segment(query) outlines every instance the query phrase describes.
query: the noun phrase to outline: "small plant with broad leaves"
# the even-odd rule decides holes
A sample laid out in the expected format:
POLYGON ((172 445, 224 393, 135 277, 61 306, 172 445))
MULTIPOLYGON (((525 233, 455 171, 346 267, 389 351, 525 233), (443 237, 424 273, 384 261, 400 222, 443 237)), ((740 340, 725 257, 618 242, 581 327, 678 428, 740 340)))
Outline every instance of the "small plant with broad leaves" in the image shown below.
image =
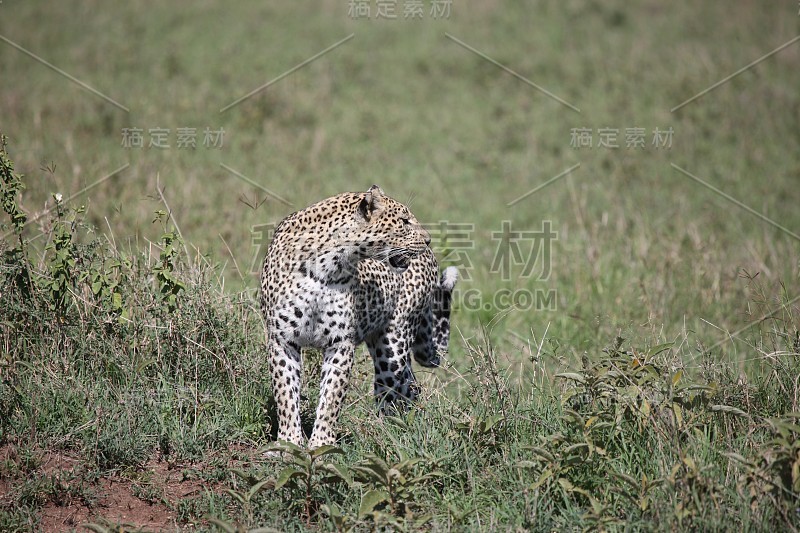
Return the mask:
POLYGON ((110 256, 104 253, 96 253, 91 258, 91 264, 83 271, 80 280, 88 283, 91 292, 101 307, 120 320, 128 319, 130 314, 124 304, 123 293, 121 286, 122 281, 127 279, 132 267, 131 262, 120 253, 118 257, 110 256))
POLYGON ((359 519, 372 518, 376 525, 381 524, 400 529, 421 527, 432 518, 427 515, 415 516, 412 510, 416 493, 428 482, 443 475, 441 471, 434 469, 435 461, 420 457, 410 457, 403 450, 397 451, 398 461, 392 462, 375 454, 369 454, 361 461, 352 467, 355 479, 373 488, 363 494, 359 512, 359 519))
POLYGON ((456 430, 465 434, 480 446, 485 446, 490 447, 496 444, 498 431, 506 421, 503 414, 479 414, 470 417, 468 421, 457 422, 454 426, 456 430))
POLYGON ((712 509, 717 512, 725 499, 725 488, 711 473, 711 467, 690 456, 686 455, 673 465, 671 472, 666 481, 672 494, 678 494, 682 496, 674 500, 674 515, 677 519, 678 528, 696 529, 700 527, 699 521, 703 514, 712 509))
MULTIPOLYGON (((231 473, 245 485, 239 490, 229 488, 225 490, 241 507, 247 525, 254 523, 254 499, 263 491, 270 488, 274 488, 275 484, 274 480, 270 478, 259 478, 250 474, 239 468, 232 468, 231 473)), ((249 530, 242 528, 240 524, 231 524, 218 518, 209 518, 209 521, 220 527, 223 530, 232 532, 249 530)))
POLYGON ((643 513, 649 509, 653 502, 655 489, 663 485, 665 480, 661 478, 650 479, 644 472, 638 480, 628 474, 615 471, 612 471, 611 474, 616 482, 611 488, 612 491, 618 494, 633 504, 643 513))
POLYGON ((154 223, 158 221, 162 222, 164 226, 164 232, 161 238, 161 250, 159 261, 153 271, 156 275, 160 296, 163 304, 172 312, 176 309, 179 295, 185 288, 185 283, 176 276, 175 272, 183 241, 175 229, 167 231, 167 224, 168 216, 166 212, 158 209, 155 213, 154 223))
POLYGON ((769 447, 762 455, 762 464, 765 474, 769 474, 777 491, 792 495, 797 500, 800 496, 800 412, 787 413, 784 417, 767 419, 767 423, 771 432, 771 438, 768 442, 769 447))
POLYGON ((24 295, 29 296, 32 288, 31 275, 27 258, 27 243, 22 234, 28 217, 19 204, 21 193, 25 188, 23 176, 15 172, 14 164, 8 156, 7 149, 7 139, 6 135, 0 135, 0 201, 3 211, 9 216, 10 224, 1 223, 0 228, 4 231, 10 226, 17 239, 17 244, 3 252, 4 268, 8 268, 8 275, 24 295))
POLYGON ((521 447, 529 452, 528 458, 517 462, 516 466, 523 471, 522 475, 527 477, 526 471, 531 470, 535 476, 527 488, 530 491, 538 491, 549 495, 557 501, 569 498, 590 504, 583 518, 586 523, 601 529, 619 524, 619 520, 614 514, 610 499, 604 498, 601 486, 607 466, 608 453, 601 443, 606 433, 609 422, 602 422, 596 414, 587 418, 577 412, 566 409, 561 417, 566 431, 541 436, 541 445, 521 447))
POLYGON ((343 483, 348 486, 352 485, 353 479, 346 467, 327 461, 332 455, 343 454, 343 450, 335 446, 328 445, 310 450, 288 442, 279 442, 267 447, 266 452, 280 454, 286 465, 275 480, 272 487, 276 490, 284 488, 295 494, 301 495, 306 521, 309 525, 319 509, 319 502, 316 498, 316 493, 320 486, 343 483))
POLYGON ((792 412, 780 417, 765 419, 764 424, 770 438, 754 459, 748 459, 736 451, 724 454, 743 471, 737 487, 741 496, 750 500, 750 508, 756 517, 763 518, 764 509, 775 509, 786 523, 792 523, 800 514, 800 413, 792 412), (770 507, 764 505, 764 501, 770 501, 770 507))
MULTIPOLYGON (((0 225, 1 229, 11 228, 17 240, 16 245, 9 247, 9 242, 3 241, 3 269, 5 276, 21 302, 29 302, 55 313, 56 317, 64 318, 72 304, 89 291, 99 307, 117 318, 126 317, 122 281, 129 278, 131 267, 130 261, 117 252, 109 253, 106 243, 94 236, 94 231, 82 222, 87 209, 83 206, 75 208, 67 204, 60 193, 52 194, 52 217, 44 224, 47 229, 47 242, 38 265, 31 263, 28 254, 29 242, 22 236, 28 218, 21 206, 21 193, 25 188, 22 175, 16 173, 6 151, 6 136, 0 136, 0 202, 11 223, 0 225), (81 244, 81 237, 89 237, 87 244, 81 244)), ((46 168, 50 173, 55 173, 55 166, 46 168)), ((5 295, 11 297, 8 290, 5 295)))
POLYGON ((52 309, 59 313, 63 313, 72 300, 71 293, 74 289, 78 276, 79 259, 77 246, 73 239, 76 227, 79 221, 78 217, 85 212, 85 208, 71 209, 65 206, 60 194, 54 194, 53 198, 55 202, 56 214, 53 224, 50 241, 44 250, 49 251, 49 260, 47 266, 48 275, 42 281, 43 287, 48 294, 52 309))

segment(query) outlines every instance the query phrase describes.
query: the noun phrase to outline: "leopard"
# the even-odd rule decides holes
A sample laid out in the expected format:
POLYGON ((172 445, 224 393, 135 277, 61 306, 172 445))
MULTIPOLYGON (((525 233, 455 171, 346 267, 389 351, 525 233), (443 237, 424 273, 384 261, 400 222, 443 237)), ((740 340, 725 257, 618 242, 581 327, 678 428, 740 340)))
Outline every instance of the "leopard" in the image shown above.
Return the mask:
POLYGON ((365 192, 340 193, 286 216, 275 228, 261 271, 260 302, 266 330, 266 347, 278 423, 277 440, 313 449, 336 443, 336 427, 345 398, 358 345, 366 343, 374 368, 373 394, 380 414, 407 410, 421 392, 411 365, 412 358, 423 367, 436 368, 448 351, 451 305, 459 270, 453 265, 440 272, 428 232, 418 221, 407 206, 387 195, 375 184, 365 192), (304 348, 320 350, 322 358, 316 415, 307 444, 301 425, 301 396, 304 348))

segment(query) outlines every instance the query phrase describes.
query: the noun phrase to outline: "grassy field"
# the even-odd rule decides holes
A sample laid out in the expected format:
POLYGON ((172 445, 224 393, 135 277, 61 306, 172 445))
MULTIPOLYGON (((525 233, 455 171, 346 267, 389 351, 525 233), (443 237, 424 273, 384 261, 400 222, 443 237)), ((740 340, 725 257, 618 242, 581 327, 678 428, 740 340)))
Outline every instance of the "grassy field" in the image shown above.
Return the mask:
MULTIPOLYGON (((436 17, 425 0, 421 18, 404 18, 408 2, 396 2, 396 19, 386 18, 376 2, 199 2, 192 3, 2 2, 0 6, 0 131, 9 138, 4 167, 0 307, 0 530, 143 529, 411 530, 696 529, 800 529, 800 337, 798 331, 800 211, 800 6, 795 2, 470 2, 454 2, 436 17), (444 368, 420 373, 426 390, 418 407, 402 418, 378 418, 372 403, 369 357, 361 351, 341 429, 341 446, 317 458, 296 450, 288 465, 261 455, 274 436, 274 411, 254 290, 270 227, 298 208, 342 191, 365 190, 375 182, 431 228, 440 263, 460 268, 450 353, 444 368), (369 17, 349 12, 368 4, 369 17), (138 128, 143 146, 130 145, 138 128)), ((318 355, 309 353, 306 423, 312 422, 318 355)))

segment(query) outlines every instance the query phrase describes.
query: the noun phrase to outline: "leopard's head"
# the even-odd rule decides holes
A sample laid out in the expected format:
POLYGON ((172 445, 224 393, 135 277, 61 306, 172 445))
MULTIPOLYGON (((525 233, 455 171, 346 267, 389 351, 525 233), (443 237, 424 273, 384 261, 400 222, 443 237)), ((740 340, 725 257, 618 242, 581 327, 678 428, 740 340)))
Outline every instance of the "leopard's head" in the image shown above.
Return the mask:
POLYGON ((378 185, 373 185, 363 196, 357 206, 356 218, 358 225, 359 240, 357 254, 361 257, 367 257, 386 262, 395 270, 401 272, 408 268, 410 260, 430 245, 430 236, 405 205, 385 195, 378 185))

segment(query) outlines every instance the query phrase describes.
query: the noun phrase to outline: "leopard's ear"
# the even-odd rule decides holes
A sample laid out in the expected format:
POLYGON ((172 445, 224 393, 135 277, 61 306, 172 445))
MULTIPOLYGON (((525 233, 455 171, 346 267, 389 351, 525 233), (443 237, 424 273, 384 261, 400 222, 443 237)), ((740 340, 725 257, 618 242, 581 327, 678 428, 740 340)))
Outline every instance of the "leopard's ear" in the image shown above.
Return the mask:
POLYGON ((383 203, 384 194, 380 187, 374 184, 366 193, 359 205, 359 211, 364 218, 368 221, 378 212, 383 209, 384 201, 383 203))

